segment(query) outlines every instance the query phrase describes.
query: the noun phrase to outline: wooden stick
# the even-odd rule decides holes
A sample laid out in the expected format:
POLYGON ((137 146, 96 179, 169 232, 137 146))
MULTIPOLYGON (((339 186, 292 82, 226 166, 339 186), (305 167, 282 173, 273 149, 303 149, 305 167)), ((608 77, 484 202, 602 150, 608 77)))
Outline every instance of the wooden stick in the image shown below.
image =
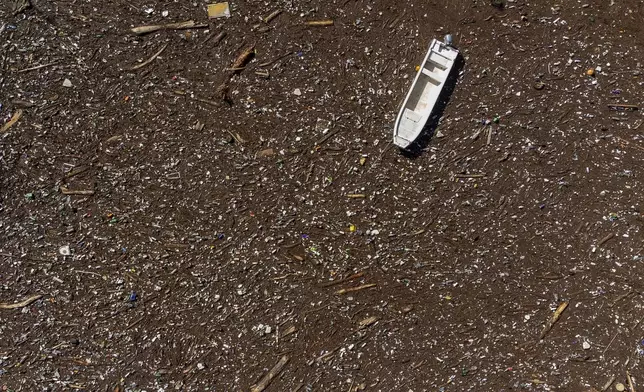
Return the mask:
POLYGON ((608 107, 610 110, 621 111, 635 111, 639 109, 640 108, 636 105, 626 104, 609 104, 608 107))
POLYGON ((65 178, 70 178, 77 175, 89 170, 90 167, 89 166, 85 166, 71 171, 65 175, 65 178))
MULTIPOLYGON (((214 37, 214 45, 216 45, 228 34, 224 31, 223 31, 218 34, 218 35, 214 37)), ((204 40, 203 44, 207 43, 214 35, 214 34, 215 33, 211 34, 204 40)))
POLYGON ((570 113, 572 109, 570 109, 566 110, 557 120, 560 124, 562 120, 570 113))
POLYGON ((614 233, 610 233, 604 237, 598 242, 597 247, 601 247, 603 245, 608 241, 614 237, 615 235, 614 233))
POLYGON ((347 197, 350 198, 354 199, 361 198, 366 198, 366 195, 364 194, 347 194, 347 197))
POLYGON ((342 295, 348 293, 357 291, 374 287, 378 286, 377 285, 372 283, 373 284, 367 284, 355 287, 344 289, 343 289, 336 291, 336 294, 342 295))
POLYGON ((320 287, 329 287, 346 282, 357 279, 363 276, 364 272, 362 271, 357 273, 356 273, 349 276, 345 278, 320 284, 320 287))
POLYGON ((636 293, 632 290, 630 290, 630 291, 626 293, 621 295, 614 300, 612 304, 609 304, 609 307, 612 307, 620 301, 636 293))
POLYGON ((613 342, 620 333, 619 329, 618 331, 613 337, 607 346, 603 350, 601 355, 604 356, 604 355, 608 349, 609 349, 613 342))
POLYGON ((211 100, 198 97, 192 97, 190 98, 198 102, 209 104, 215 106, 220 106, 220 103, 216 101, 211 100))
POLYGON ((60 190, 62 194, 67 195, 94 195, 96 191, 90 190, 71 190, 63 186, 60 186, 60 190))
POLYGON ((22 109, 18 109, 13 115, 11 119, 5 124, 0 128, 0 134, 4 133, 5 132, 11 127, 22 117, 23 113, 22 109))
POLYGON ((332 20, 321 20, 317 21, 308 21, 304 23, 309 26, 314 26, 321 27, 330 26, 334 25, 334 21, 332 20))
POLYGON ((182 22, 157 25, 152 25, 138 26, 131 29, 132 32, 138 35, 146 34, 157 31, 166 29, 173 30, 185 29, 198 28, 205 28, 210 26, 207 24, 198 24, 191 20, 189 21, 182 22))
POLYGON ((296 332, 297 330, 295 326, 291 325, 285 331, 278 335, 282 338, 284 338, 296 332))
POLYGON ((45 64, 44 64, 28 68, 27 68, 17 71, 17 73, 22 73, 40 69, 57 64, 57 62, 53 62, 45 64))
POLYGON ((244 48, 244 49, 236 59, 230 68, 235 70, 235 73, 245 69, 245 65, 251 58, 255 52, 255 44, 250 44, 244 48))
POLYGON ((629 371, 626 371, 627 379, 629 387, 630 392, 636 392, 636 390, 633 383, 632 378, 629 371))
POLYGON ((34 302, 43 297, 43 295, 34 295, 20 302, 11 304, 5 303, 0 303, 0 309, 15 309, 24 307, 29 305, 34 302))
POLYGON ((557 308, 554 313, 552 317, 548 322, 542 331, 540 335, 540 339, 544 339, 546 335, 552 328, 559 319, 567 307, 569 303, 567 302, 562 302, 557 308))
POLYGON ((135 70, 143 67, 151 63, 152 62, 167 48, 168 44, 166 43, 162 48, 153 55, 147 60, 130 68, 130 70, 135 70))
POLYGON ((233 134, 231 131, 227 130, 227 131, 229 134, 237 143, 242 144, 246 141, 240 137, 237 133, 233 134))
POLYGON ((469 178, 482 178, 486 176, 486 174, 458 174, 453 177, 458 178, 464 178, 462 179, 469 178))
POLYGON ((265 18, 264 19, 264 23, 268 23, 274 19, 282 13, 282 10, 276 10, 270 14, 265 18))
POLYGON ((278 362, 274 365, 272 369, 261 378, 259 382, 251 387, 251 392, 260 392, 264 391, 275 377, 281 372, 290 359, 286 356, 282 356, 278 362))
POLYGON ((485 129, 485 125, 484 125, 476 131, 471 137, 472 140, 476 140, 484 130, 485 129))
POLYGON ((605 384, 601 390, 603 392, 607 391, 613 383, 615 381, 616 377, 614 374, 605 384))
POLYGON ((315 143, 314 147, 318 147, 322 145, 323 143, 336 136, 339 132, 343 130, 343 128, 338 128, 338 129, 332 132, 330 132, 319 140, 319 141, 315 143))
POLYGON ((291 51, 272 60, 258 65, 260 66, 258 67, 265 67, 270 65, 294 53, 294 52, 291 51))

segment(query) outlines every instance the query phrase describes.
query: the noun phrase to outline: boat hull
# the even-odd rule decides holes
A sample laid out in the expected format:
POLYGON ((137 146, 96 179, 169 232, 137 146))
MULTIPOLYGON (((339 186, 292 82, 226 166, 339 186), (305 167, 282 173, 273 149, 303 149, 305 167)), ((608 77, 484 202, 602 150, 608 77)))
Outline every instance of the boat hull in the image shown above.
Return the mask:
POLYGON ((418 138, 431 115, 443 89, 459 53, 456 49, 435 39, 431 43, 428 51, 414 79, 411 87, 405 99, 397 117, 394 128, 394 144, 401 148, 408 148, 418 138))

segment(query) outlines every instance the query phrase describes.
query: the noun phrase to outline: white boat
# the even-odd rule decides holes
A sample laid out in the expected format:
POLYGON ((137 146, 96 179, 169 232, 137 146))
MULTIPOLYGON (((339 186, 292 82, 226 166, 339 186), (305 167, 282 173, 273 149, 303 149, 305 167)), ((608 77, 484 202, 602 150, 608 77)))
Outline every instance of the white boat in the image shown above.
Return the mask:
POLYGON ((405 99, 394 126, 394 143, 401 148, 407 148, 416 140, 430 117, 452 68, 459 52, 455 48, 435 39, 431 43, 428 52, 415 77, 411 88, 405 99))

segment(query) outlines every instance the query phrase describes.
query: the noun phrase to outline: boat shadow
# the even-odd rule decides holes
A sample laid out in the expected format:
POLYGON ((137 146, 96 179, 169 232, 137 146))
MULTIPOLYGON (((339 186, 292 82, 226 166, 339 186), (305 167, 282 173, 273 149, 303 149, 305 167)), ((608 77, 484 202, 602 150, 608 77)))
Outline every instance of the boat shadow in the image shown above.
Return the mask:
POLYGON ((432 139, 438 127, 440 121, 449 102, 458 80, 459 75, 465 64, 463 56, 459 53, 450 72, 432 113, 428 121, 423 128, 418 138, 406 149, 400 149, 403 156, 413 159, 420 157, 425 151, 432 139))

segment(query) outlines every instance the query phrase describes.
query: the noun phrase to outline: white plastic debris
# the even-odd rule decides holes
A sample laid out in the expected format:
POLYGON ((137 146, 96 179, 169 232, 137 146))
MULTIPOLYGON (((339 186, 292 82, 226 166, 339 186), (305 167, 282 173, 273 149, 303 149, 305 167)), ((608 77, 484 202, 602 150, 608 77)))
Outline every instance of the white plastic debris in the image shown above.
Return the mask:
POLYGON ((63 87, 71 88, 73 86, 71 81, 68 79, 64 79, 63 83, 63 87))
POLYGON ((301 96, 302 94, 301 90, 298 88, 296 88, 293 92, 293 94, 297 96, 301 96))
POLYGON ((582 348, 585 350, 587 350, 591 348, 590 342, 589 344, 587 341, 584 341, 582 344, 582 348))
POLYGON ((59 248, 59 254, 65 256, 67 256, 71 255, 71 250, 69 245, 66 245, 59 248))

